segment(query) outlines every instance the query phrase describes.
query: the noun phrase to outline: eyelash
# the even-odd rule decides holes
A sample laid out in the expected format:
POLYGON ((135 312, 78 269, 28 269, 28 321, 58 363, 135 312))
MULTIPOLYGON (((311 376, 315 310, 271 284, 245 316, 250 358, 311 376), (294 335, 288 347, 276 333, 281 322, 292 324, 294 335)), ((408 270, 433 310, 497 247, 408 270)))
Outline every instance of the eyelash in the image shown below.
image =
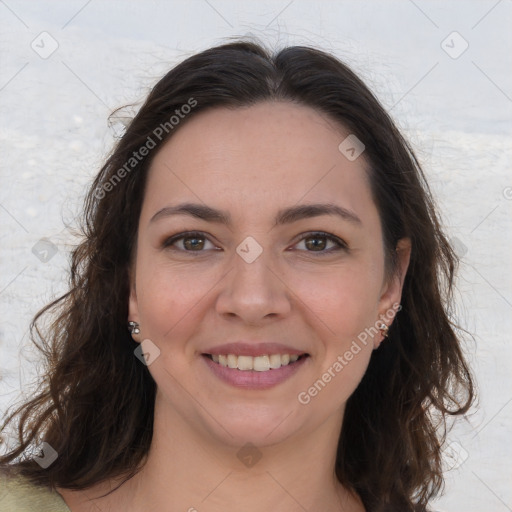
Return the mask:
MULTIPOLYGON (((347 244, 341 239, 331 234, 319 231, 314 232, 310 232, 303 234, 299 240, 293 245, 295 245, 308 238, 324 238, 335 243, 338 247, 327 250, 317 251, 304 251, 322 256, 341 250, 348 250, 347 244)), ((196 237, 210 241, 206 235, 202 232, 193 231, 191 232, 185 232, 174 235, 166 239, 162 244, 162 248, 166 249, 170 248, 175 243, 183 239, 196 237)), ((205 252, 205 250, 195 251, 190 251, 183 249, 172 249, 191 254, 197 253, 197 255, 205 252)))

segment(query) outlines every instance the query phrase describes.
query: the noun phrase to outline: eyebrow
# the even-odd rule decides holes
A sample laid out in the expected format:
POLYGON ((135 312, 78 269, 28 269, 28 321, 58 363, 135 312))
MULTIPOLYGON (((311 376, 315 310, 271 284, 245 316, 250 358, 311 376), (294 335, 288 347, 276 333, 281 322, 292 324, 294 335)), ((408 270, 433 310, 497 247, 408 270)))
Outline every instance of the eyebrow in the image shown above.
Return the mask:
MULTIPOLYGON (((274 220, 274 227, 280 225, 289 224, 303 219, 326 215, 337 216, 355 225, 361 225, 362 221, 355 213, 345 208, 335 204, 329 203, 317 203, 290 207, 279 210, 274 220)), ((176 215, 185 215, 211 222, 223 224, 231 228, 232 224, 231 215, 227 212, 213 208, 203 204, 193 203, 184 203, 174 206, 168 206, 161 209, 151 217, 150 224, 160 219, 176 215)))

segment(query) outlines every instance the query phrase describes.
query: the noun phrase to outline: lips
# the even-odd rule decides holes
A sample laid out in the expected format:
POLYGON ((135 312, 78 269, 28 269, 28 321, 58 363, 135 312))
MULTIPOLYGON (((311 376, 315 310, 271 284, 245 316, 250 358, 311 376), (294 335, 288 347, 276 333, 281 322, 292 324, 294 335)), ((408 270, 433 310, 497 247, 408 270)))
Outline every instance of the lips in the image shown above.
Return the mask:
POLYGON ((306 352, 286 345, 274 343, 260 343, 234 342, 207 349, 202 355, 207 365, 217 377, 233 386, 254 389, 263 389, 268 388, 286 380, 302 366, 309 356, 306 352))

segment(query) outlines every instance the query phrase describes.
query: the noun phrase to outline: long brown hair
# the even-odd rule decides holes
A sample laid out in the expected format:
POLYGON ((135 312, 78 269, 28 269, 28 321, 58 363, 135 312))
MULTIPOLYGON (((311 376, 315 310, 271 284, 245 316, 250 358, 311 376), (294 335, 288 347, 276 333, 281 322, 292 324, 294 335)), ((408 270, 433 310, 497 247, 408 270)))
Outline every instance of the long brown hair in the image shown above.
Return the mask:
MULTIPOLYGON (((450 316, 457 258, 441 229, 429 188, 415 155, 375 96, 348 67, 329 54, 309 47, 288 47, 273 54, 255 42, 239 41, 215 47, 192 56, 173 68, 156 84, 92 184, 85 201, 83 223, 84 240, 72 252, 70 291, 41 310, 31 323, 32 340, 39 340, 48 367, 36 396, 7 416, 3 428, 17 418, 19 443, 0 459, 1 467, 21 473, 36 484, 80 490, 109 478, 133 476, 140 468, 151 444, 156 384, 145 366, 133 354, 138 345, 127 331, 129 275, 148 169, 157 150, 190 118, 210 107, 240 107, 263 101, 293 101, 326 114, 364 142, 373 197, 379 211, 387 253, 392 255, 399 239, 409 237, 412 244, 411 262, 403 285, 402 309, 391 326, 387 342, 374 352, 364 378, 348 401, 337 450, 336 473, 340 482, 359 493, 368 511, 424 510, 430 498, 442 489, 441 447, 445 436, 446 416, 466 413, 474 398, 473 382, 461 349, 461 338, 450 316), (30 445, 45 440, 60 456, 45 470, 31 458, 21 457, 30 445), (151 137, 153 147, 147 155, 130 160, 151 137), (44 331, 39 325, 39 320, 55 310, 52 323, 44 331), (170 118, 185 111, 177 125, 170 118)), ((390 259, 389 267, 396 270, 396 261, 390 259)))

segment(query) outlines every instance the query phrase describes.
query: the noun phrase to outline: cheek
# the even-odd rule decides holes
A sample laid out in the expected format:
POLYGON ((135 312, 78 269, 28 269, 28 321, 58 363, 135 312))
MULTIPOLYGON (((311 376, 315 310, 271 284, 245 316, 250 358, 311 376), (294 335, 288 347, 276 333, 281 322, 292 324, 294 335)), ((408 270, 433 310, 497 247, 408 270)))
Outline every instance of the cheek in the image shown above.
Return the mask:
POLYGON ((367 345, 358 347, 346 347, 346 350, 337 352, 334 357, 326 360, 321 372, 319 372, 318 376, 303 393, 298 396, 299 403, 312 402, 315 398, 315 404, 318 409, 319 415, 329 414, 341 408, 346 402, 357 388, 367 369, 372 352, 371 348, 367 345))
POLYGON ((316 315, 317 323, 323 324, 326 337, 331 340, 329 344, 342 348, 348 338, 356 337, 362 330, 375 323, 376 319, 380 287, 380 280, 378 270, 369 273, 369 264, 367 262, 333 268, 319 273, 299 273, 293 276, 293 291, 304 305, 316 315))
POLYGON ((367 369, 373 350, 373 337, 377 332, 370 329, 375 323, 377 312, 376 304, 379 290, 373 280, 362 277, 366 274, 361 269, 358 273, 354 267, 333 273, 323 279, 316 278, 315 292, 311 293, 311 281, 301 279, 300 296, 307 308, 315 313, 310 321, 318 341, 315 365, 313 372, 314 376, 297 397, 301 404, 314 404, 319 416, 323 416, 327 410, 332 413, 342 407, 358 386, 367 369))
POLYGON ((193 271, 190 264, 179 265, 171 264, 148 253, 142 254, 137 263, 137 295, 138 307, 141 324, 144 328, 143 335, 158 344, 185 343, 192 325, 197 325, 197 314, 204 308, 205 301, 209 300, 210 294, 214 293, 215 285, 222 278, 222 273, 203 266, 204 270, 200 270, 197 265, 193 271))

